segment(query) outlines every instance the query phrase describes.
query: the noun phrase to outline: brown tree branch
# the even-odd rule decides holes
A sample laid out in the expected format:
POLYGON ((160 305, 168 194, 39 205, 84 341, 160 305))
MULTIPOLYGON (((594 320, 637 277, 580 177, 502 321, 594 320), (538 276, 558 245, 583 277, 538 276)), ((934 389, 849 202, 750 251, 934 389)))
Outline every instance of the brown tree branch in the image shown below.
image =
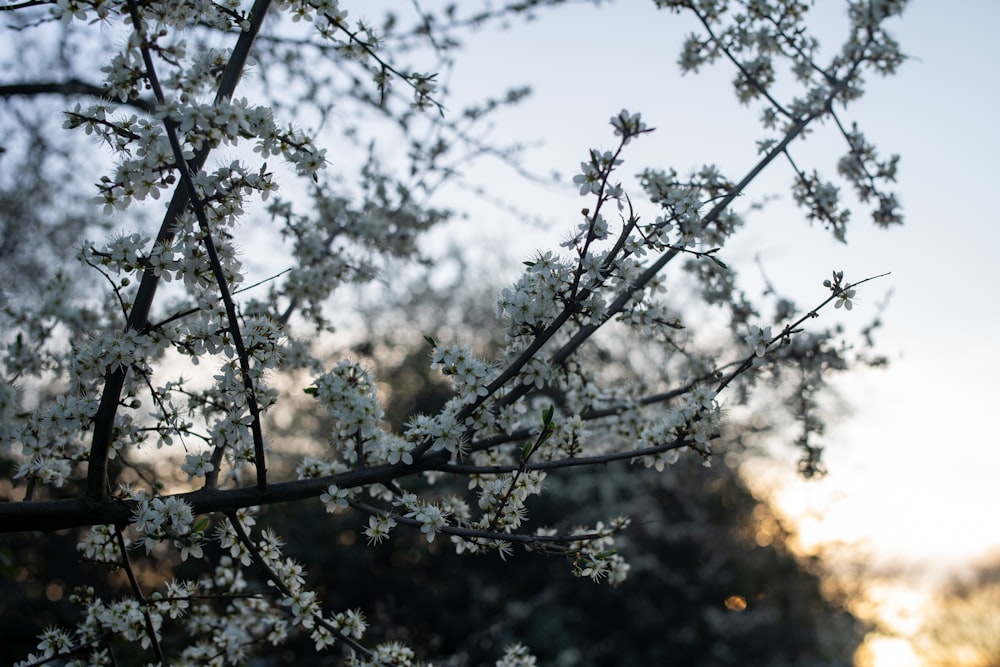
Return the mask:
MULTIPOLYGON (((207 488, 175 495, 192 506, 195 515, 230 511, 243 508, 303 500, 318 497, 332 484, 342 488, 391 483, 395 479, 410 476, 445 463, 448 452, 427 455, 417 466, 406 466, 402 464, 371 466, 329 476, 271 484, 263 491, 255 486, 223 489, 207 488)), ((104 524, 123 525, 129 523, 137 502, 104 496, 100 499, 81 498, 41 501, 0 503, 0 533, 35 531, 49 532, 58 530, 104 524)))

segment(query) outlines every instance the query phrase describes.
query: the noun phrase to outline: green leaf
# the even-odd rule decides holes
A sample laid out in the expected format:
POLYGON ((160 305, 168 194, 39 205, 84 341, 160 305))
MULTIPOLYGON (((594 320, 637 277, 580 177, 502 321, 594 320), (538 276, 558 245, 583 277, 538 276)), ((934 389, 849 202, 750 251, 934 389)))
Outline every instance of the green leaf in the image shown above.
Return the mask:
POLYGON ((532 449, 532 443, 525 443, 522 448, 521 455, 521 462, 526 461, 529 457, 531 453, 532 449))
POLYGON ((313 396, 317 395, 318 389, 317 387, 313 386, 312 387, 308 387, 303 390, 304 392, 305 393, 313 396))

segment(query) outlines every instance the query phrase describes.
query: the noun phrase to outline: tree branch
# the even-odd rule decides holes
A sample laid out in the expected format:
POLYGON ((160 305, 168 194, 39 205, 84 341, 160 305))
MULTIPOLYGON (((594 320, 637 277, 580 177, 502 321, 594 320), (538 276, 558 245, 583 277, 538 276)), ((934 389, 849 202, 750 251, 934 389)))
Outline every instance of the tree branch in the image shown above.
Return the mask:
MULTIPOLYGON (((107 373, 105 386, 94 422, 94 428, 86 489, 86 497, 92 501, 106 498, 108 491, 108 478, 107 461, 111 442, 114 436, 114 424, 126 376, 128 370, 120 367, 107 373)), ((254 41, 261 28, 272 0, 256 0, 248 18, 249 26, 240 36, 223 73, 216 96, 216 102, 231 99, 245 67, 254 41)), ((143 274, 126 327, 142 332, 149 328, 148 316, 161 278, 152 270, 148 268, 143 274)), ((188 193, 184 187, 178 186, 169 204, 154 245, 168 245, 174 236, 176 222, 189 203, 188 193)), ((188 169, 196 174, 204 166, 211 148, 206 142, 202 148, 188 164, 188 169)))
MULTIPOLYGON (((389 483, 396 479, 414 475, 443 463, 448 452, 426 456, 417 466, 393 465, 369 466, 329 476, 271 484, 263 490, 255 486, 222 489, 210 488, 175 495, 192 506, 195 515, 229 511, 248 507, 261 506, 308 499, 318 497, 332 484, 345 488, 389 483)), ((35 531, 51 532, 57 530, 105 524, 124 525, 130 522, 137 502, 107 497, 100 499, 78 498, 42 501, 0 503, 0 533, 35 531)))
POLYGON ((0 97, 6 98, 15 97, 29 97, 41 95, 84 96, 90 96, 110 100, 117 104, 130 106, 150 114, 155 111, 155 104, 151 101, 141 98, 133 98, 123 102, 108 94, 108 89, 74 78, 61 82, 28 82, 0 85, 0 97))

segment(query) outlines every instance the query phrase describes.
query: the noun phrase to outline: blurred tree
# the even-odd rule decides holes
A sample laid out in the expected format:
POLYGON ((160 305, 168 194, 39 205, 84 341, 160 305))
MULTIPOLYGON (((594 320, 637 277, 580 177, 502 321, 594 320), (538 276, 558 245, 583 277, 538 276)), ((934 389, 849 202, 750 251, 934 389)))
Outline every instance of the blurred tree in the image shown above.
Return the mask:
POLYGON ((927 612, 926 620, 914 644, 928 667, 1000 667, 1000 560, 994 560, 980 565, 966 576, 952 581, 936 598, 927 612))
MULTIPOLYGON (((418 656, 443 665, 482 665, 515 640, 530 645, 541 664, 641 666, 655 664, 712 665, 850 665, 867 627, 821 594, 820 576, 786 550, 787 535, 766 507, 753 498, 728 466, 715 466, 710 477, 691 461, 680 463, 666 476, 641 473, 637 488, 629 498, 610 498, 594 493, 573 493, 576 488, 622 486, 617 470, 587 471, 550 490, 554 503, 530 507, 540 522, 560 517, 586 519, 599 507, 615 507, 636 517, 637 527, 619 547, 632 564, 628 579, 615 588, 577 581, 559 561, 518 553, 505 562, 492 555, 465 557, 408 536, 368 549, 356 518, 346 516, 329 521, 316 506, 273 507, 264 514, 270 524, 282 527, 294 556, 303 562, 337 562, 315 574, 316 588, 343 603, 367 607, 380 628, 392 628, 382 639, 404 640, 420 647, 418 656), (759 545, 755 534, 767 530, 759 545)), ((289 644, 284 655, 297 655, 300 664, 313 664, 307 656, 308 644, 289 644)))

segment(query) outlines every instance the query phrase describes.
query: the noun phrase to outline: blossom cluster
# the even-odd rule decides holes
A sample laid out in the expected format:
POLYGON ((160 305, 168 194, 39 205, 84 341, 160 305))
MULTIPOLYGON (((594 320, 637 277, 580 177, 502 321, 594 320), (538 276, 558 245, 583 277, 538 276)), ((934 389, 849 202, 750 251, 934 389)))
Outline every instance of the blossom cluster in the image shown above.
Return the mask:
POLYGON ((470 403, 488 395, 489 391, 488 387, 496 372, 489 362, 476 357, 468 347, 455 345, 435 346, 431 359, 431 368, 439 370, 452 381, 455 390, 461 399, 470 403))
POLYGON ((202 545, 203 537, 201 530, 195 530, 195 519, 192 507, 181 499, 175 496, 166 498, 156 497, 151 499, 140 498, 133 516, 133 526, 142 538, 147 553, 153 550, 162 539, 169 538, 180 551, 182 560, 186 560, 189 555, 200 559, 203 555, 202 545))
POLYGON ((334 420, 335 429, 332 435, 334 449, 341 460, 350 463, 365 464, 383 460, 370 448, 360 457, 358 451, 363 451, 368 443, 375 443, 383 432, 380 427, 383 417, 383 410, 377 396, 377 388, 371 375, 356 363, 342 359, 333 369, 317 378, 307 392, 313 395, 325 409, 330 418, 334 420))

